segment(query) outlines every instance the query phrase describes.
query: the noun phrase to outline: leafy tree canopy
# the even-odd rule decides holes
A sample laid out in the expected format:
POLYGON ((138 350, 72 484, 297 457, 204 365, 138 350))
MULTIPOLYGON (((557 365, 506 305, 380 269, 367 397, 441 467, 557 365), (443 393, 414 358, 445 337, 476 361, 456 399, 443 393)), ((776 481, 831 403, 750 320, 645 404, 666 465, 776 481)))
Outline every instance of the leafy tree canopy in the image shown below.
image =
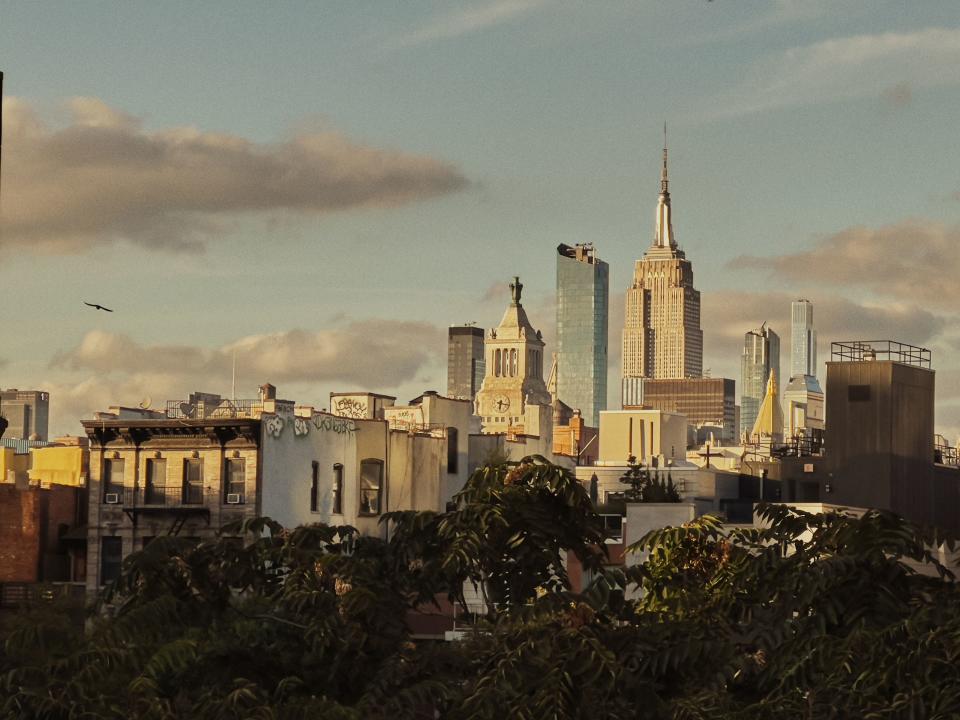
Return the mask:
POLYGON ((478 469, 447 513, 394 513, 385 517, 389 540, 361 536, 351 527, 306 526, 287 531, 266 518, 231 528, 218 540, 197 545, 175 537, 159 538, 125 562, 121 578, 104 592, 84 634, 56 606, 25 613, 0 627, 0 718, 74 719, 413 718, 952 718, 960 712, 960 599, 952 573, 929 551, 943 540, 888 513, 872 511, 858 518, 836 513, 811 515, 776 505, 762 506, 762 528, 725 527, 711 517, 649 533, 636 546, 646 561, 622 570, 603 566, 603 530, 588 495, 569 472, 537 458, 478 469), (464 587, 476 586, 490 609, 463 641, 411 642, 406 611, 445 596, 464 605, 464 587), (582 593, 572 592, 563 559, 570 553, 577 554, 594 579, 582 593))

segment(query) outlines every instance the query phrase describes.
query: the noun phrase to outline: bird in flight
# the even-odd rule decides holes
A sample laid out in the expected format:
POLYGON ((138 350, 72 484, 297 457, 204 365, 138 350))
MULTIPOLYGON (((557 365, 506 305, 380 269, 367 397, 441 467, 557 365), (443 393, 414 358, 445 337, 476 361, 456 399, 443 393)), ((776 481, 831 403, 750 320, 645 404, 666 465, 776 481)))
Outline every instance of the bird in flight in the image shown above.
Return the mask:
POLYGON ((108 312, 113 312, 113 310, 105 307, 98 304, 94 304, 84 301, 83 301, 85 305, 100 310, 108 312))

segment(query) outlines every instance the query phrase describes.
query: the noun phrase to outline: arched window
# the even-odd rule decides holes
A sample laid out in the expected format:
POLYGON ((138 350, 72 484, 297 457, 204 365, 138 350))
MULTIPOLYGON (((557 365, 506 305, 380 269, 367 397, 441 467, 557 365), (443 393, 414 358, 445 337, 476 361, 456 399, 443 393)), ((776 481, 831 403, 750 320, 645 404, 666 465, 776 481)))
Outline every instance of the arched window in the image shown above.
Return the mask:
POLYGON ((496 377, 501 377, 501 350, 496 348, 494 356, 494 373, 496 377))

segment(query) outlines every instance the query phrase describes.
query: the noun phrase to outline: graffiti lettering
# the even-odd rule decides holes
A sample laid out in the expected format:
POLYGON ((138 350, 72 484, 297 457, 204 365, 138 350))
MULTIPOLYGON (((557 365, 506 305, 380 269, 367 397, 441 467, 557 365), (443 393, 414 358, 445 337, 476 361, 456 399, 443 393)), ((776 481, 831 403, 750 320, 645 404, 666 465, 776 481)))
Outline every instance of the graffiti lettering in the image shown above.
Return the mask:
POLYGON ((327 415, 317 415, 312 418, 312 422, 317 430, 332 431, 340 434, 347 433, 352 433, 356 431, 356 425, 353 419, 332 417, 327 415))
POLYGON ((348 397, 339 398, 334 402, 335 414, 345 417, 364 419, 367 415, 367 404, 363 401, 348 397))

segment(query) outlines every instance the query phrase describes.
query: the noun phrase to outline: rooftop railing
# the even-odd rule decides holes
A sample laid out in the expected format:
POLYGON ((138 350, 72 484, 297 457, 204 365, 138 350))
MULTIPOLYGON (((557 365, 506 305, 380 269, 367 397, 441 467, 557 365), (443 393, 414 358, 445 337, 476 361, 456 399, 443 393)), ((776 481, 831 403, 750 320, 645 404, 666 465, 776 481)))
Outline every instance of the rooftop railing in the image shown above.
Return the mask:
POLYGON ((166 416, 170 419, 196 420, 242 418, 254 417, 263 411, 263 402, 255 399, 232 400, 223 399, 215 403, 201 401, 194 403, 184 401, 170 400, 166 402, 166 416))
POLYGON ((891 340, 856 340, 831 342, 831 362, 890 361, 913 366, 927 368, 931 368, 931 353, 929 349, 891 340))

